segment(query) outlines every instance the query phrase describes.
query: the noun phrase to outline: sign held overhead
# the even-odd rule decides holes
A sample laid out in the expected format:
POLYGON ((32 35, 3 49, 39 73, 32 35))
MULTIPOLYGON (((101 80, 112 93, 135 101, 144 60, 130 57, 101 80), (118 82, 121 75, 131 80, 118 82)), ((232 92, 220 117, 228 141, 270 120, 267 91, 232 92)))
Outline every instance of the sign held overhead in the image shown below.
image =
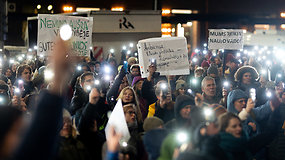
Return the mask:
MULTIPOLYGON (((56 37, 60 36, 63 37, 71 36, 71 39, 69 40, 72 51, 77 55, 81 56, 85 56, 89 55, 90 49, 92 45, 92 39, 93 17, 82 17, 70 16, 56 15, 38 14, 38 32, 37 51, 38 55, 47 55, 51 51, 52 51, 55 44, 56 37), (61 26, 65 26, 69 25, 71 29, 69 32, 61 26)), ((68 40, 67 38, 63 40, 68 40)))
POLYGON ((243 49, 243 30, 239 29, 209 29, 208 48, 209 49, 225 49, 236 50, 243 49))
POLYGON ((157 72, 160 72, 161 75, 184 75, 189 74, 189 63, 188 58, 186 38, 184 37, 165 37, 161 38, 153 38, 141 40, 138 43, 139 63, 140 64, 142 77, 144 78, 148 76, 148 67, 151 63, 155 63, 157 68, 157 72))

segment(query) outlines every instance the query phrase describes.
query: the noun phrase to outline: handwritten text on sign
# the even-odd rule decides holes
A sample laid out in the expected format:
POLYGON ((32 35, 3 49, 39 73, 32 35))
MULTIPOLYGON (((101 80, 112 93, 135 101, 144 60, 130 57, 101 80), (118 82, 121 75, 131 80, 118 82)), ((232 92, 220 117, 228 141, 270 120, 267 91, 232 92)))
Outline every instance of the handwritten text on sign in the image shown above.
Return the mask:
POLYGON ((53 50, 55 43, 54 41, 59 34, 60 27, 65 24, 69 24, 72 29, 71 47, 73 52, 80 56, 84 56, 89 54, 90 50, 89 49, 92 45, 92 31, 93 21, 92 17, 77 17, 73 16, 51 15, 39 15, 38 18, 38 54, 44 54, 44 55, 53 50))
POLYGON ((183 37, 170 37, 166 38, 152 38, 139 41, 138 44, 139 60, 141 68, 142 77, 147 77, 148 75, 148 67, 154 59, 156 61, 157 71, 162 75, 178 75, 189 74, 189 66, 187 50, 186 43, 186 39, 183 37))
POLYGON ((243 47, 243 30, 237 29, 232 29, 228 30, 224 29, 209 29, 208 48, 211 49, 230 49, 235 50, 242 49, 243 47))

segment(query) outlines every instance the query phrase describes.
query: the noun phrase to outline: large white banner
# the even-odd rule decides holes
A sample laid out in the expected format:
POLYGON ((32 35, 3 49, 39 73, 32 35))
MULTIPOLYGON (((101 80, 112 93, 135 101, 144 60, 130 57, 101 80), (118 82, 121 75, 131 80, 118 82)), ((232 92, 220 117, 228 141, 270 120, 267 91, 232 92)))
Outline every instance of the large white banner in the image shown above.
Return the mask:
POLYGON ((209 29, 208 48, 209 49, 225 49, 236 50, 243 49, 243 30, 239 29, 209 29))
POLYGON ((52 51, 55 44, 56 37, 59 36, 59 31, 61 26, 65 24, 69 24, 72 29, 72 36, 70 40, 69 40, 71 48, 72 48, 72 52, 80 56, 84 56, 89 55, 90 51, 90 47, 92 46, 92 36, 93 18, 91 17, 81 17, 71 16, 55 15, 39 14, 38 17, 38 29, 37 48, 38 46, 37 53, 39 55, 46 55, 51 51, 52 51))
POLYGON ((157 72, 160 72, 161 75, 184 75, 189 74, 189 64, 187 51, 187 47, 186 38, 184 37, 165 37, 163 38, 153 38, 141 40, 138 43, 139 63, 141 67, 141 73, 143 78, 147 77, 148 75, 148 66, 153 62, 151 61, 156 61, 157 68, 157 72))

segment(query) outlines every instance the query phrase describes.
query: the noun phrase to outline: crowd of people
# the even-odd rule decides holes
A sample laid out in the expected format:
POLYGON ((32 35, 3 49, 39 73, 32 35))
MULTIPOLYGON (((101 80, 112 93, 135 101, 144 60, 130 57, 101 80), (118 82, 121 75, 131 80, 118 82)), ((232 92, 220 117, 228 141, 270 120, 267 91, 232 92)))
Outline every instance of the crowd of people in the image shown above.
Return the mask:
POLYGON ((105 61, 96 60, 93 56, 87 57, 79 57, 69 54, 70 50, 62 40, 58 40, 53 52, 46 58, 27 59, 17 62, 9 55, 4 55, 2 61, 2 74, 0 78, 0 159, 23 160, 21 159, 93 160, 157 160, 187 159, 204 160, 285 160, 285 70, 276 58, 272 58, 272 64, 266 66, 265 62, 247 54, 240 54, 235 51, 201 52, 197 51, 193 52, 188 48, 190 75, 170 75, 162 76, 157 70, 156 63, 150 63, 148 67, 148 74, 146 78, 141 77, 138 59, 135 55, 122 53, 121 60, 118 66, 116 60, 111 53, 105 61), (126 143, 121 141, 122 133, 117 132, 116 126, 111 126, 107 139, 105 131, 109 116, 120 98, 125 119, 130 137, 126 143))

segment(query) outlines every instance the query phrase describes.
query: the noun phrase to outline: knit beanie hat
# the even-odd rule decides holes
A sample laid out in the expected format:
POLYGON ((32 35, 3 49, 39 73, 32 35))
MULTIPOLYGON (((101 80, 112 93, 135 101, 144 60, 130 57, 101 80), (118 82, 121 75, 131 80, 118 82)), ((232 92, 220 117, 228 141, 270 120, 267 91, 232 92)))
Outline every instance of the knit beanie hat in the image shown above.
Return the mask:
POLYGON ((209 63, 205 60, 201 63, 201 67, 205 68, 203 67, 209 67, 209 63))
POLYGON ((186 82, 183 80, 177 80, 176 83, 176 90, 178 90, 182 88, 185 88, 186 86, 186 82))
POLYGON ((208 75, 213 74, 218 75, 218 70, 216 65, 210 65, 210 66, 207 71, 207 73, 208 75))
POLYGON ((142 76, 138 76, 134 77, 134 78, 132 82, 132 86, 133 86, 138 82, 141 80, 145 80, 142 78, 140 77, 142 76))
POLYGON ((144 120, 143 127, 144 131, 146 132, 150 130, 158 128, 159 126, 163 126, 164 124, 164 123, 160 118, 153 116, 155 117, 149 117, 144 120))

